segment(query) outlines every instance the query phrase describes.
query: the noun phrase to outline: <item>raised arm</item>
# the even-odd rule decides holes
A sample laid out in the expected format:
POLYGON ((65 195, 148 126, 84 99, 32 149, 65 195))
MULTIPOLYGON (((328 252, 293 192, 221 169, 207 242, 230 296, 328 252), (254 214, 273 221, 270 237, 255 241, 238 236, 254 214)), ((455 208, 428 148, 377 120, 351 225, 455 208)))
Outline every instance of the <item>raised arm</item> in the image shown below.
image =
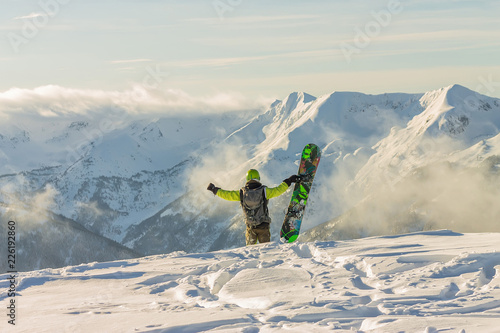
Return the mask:
POLYGON ((266 198, 269 199, 277 197, 284 193, 291 185, 292 183, 297 182, 300 178, 300 177, 296 175, 292 175, 292 176, 284 180, 281 184, 276 187, 272 188, 266 188, 266 198))
POLYGON ((207 186, 207 190, 211 191, 213 194, 225 200, 232 201, 240 201, 240 192, 238 191, 229 191, 221 189, 220 188, 215 186, 214 184, 210 183, 208 187, 207 186))

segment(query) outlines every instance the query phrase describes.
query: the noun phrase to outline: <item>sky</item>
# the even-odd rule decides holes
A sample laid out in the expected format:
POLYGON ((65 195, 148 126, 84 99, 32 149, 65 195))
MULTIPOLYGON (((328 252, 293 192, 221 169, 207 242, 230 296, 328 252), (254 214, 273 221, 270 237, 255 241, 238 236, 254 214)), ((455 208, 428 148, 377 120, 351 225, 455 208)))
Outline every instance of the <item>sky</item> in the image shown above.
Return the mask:
POLYGON ((285 98, 290 92, 301 91, 318 96, 338 91, 355 91, 372 94, 396 92, 421 93, 455 84, 460 84, 489 96, 500 97, 500 5, 499 1, 431 0, 355 0, 351 1, 321 0, 301 1, 293 0, 79 0, 2 0, 0 7, 0 93, 15 88, 31 90, 44 86, 53 85, 73 90, 122 91, 138 88, 177 92, 177 98, 217 99, 232 96, 246 102, 285 98))

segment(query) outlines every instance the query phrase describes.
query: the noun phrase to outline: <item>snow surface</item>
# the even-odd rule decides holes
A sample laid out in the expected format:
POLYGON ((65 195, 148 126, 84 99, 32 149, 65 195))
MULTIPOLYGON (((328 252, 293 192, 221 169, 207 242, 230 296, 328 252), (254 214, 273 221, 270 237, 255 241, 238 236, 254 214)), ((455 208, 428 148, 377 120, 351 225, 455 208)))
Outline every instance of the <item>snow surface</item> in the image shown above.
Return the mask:
MULTIPOLYGON (((20 273, 17 279, 17 318, 15 327, 8 326, 6 316, 0 321, 0 331, 5 332, 309 332, 343 331, 349 332, 498 332, 500 325, 500 233, 462 234, 447 230, 439 230, 392 236, 383 236, 354 240, 287 244, 271 243, 229 250, 197 254, 175 253, 114 262, 85 264, 77 266, 20 273)), ((0 275, 0 300, 4 309, 9 299, 6 293, 8 275, 0 275)))

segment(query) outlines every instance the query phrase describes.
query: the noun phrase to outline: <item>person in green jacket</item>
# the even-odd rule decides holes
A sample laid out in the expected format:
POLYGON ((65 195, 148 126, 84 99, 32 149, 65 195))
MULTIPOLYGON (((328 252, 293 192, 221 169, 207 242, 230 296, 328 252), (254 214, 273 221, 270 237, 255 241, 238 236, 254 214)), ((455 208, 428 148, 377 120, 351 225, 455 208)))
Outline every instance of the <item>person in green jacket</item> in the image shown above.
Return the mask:
POLYGON ((286 179, 278 186, 270 188, 264 185, 260 181, 260 175, 258 171, 254 169, 250 169, 247 173, 246 178, 247 181, 244 187, 239 190, 233 191, 224 190, 210 183, 207 189, 220 198, 230 201, 239 201, 243 210, 246 227, 246 245, 252 245, 258 243, 270 242, 270 227, 271 219, 269 215, 268 204, 268 200, 279 196, 285 192, 291 185, 291 184, 300 180, 299 175, 293 175, 286 179))

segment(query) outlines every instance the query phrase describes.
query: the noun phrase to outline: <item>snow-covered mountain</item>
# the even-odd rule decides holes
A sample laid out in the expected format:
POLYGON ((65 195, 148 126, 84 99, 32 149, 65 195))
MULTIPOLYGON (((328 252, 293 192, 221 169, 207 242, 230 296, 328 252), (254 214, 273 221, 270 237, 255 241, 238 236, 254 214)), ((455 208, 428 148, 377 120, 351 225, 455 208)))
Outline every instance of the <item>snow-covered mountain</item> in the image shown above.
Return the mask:
MULTIPOLYGON (((480 218, 482 223, 475 223, 467 231, 499 230, 493 223, 497 216, 495 183, 500 152, 500 100, 481 95, 461 86, 455 85, 438 90, 419 94, 390 93, 381 95, 370 95, 353 92, 336 92, 316 98, 305 93, 292 93, 282 101, 276 101, 264 112, 247 112, 231 113, 139 116, 119 109, 81 114, 67 114, 57 117, 36 113, 3 122, 0 127, 0 199, 7 207, 22 206, 28 202, 78 223, 89 231, 120 243, 141 254, 156 254, 176 251, 199 252, 244 246, 243 225, 238 204, 221 201, 204 189, 210 181, 225 189, 237 189, 243 185, 245 172, 250 168, 259 169, 265 183, 272 186, 296 172, 300 152, 305 144, 314 142, 322 148, 323 154, 303 226, 305 231, 319 225, 320 230, 338 230, 329 234, 334 239, 437 228, 466 229, 466 220, 480 218)), ((272 235, 276 237, 289 198, 288 193, 271 201, 272 235)), ((303 239, 311 239, 315 233, 312 229, 303 239)))
MULTIPOLYGON (((454 85, 440 90, 427 93, 420 99, 420 103, 425 109, 417 115, 403 128, 392 130, 388 136, 378 142, 374 149, 378 151, 362 169, 356 177, 356 182, 367 182, 373 174, 372 170, 376 168, 383 169, 393 168, 402 172, 410 172, 415 168, 429 164, 430 160, 442 159, 442 155, 455 154, 485 140, 491 139, 500 133, 500 100, 480 95, 459 85, 454 85)), ((492 154, 481 154, 476 150, 476 164, 492 154)))
POLYGON ((195 163, 197 156, 195 152, 203 151, 215 141, 221 140, 248 120, 252 115, 230 113, 206 116, 169 116, 159 119, 139 119, 122 112, 112 113, 96 118, 79 115, 45 118, 36 116, 25 117, 20 121, 5 122, 0 125, 2 136, 0 151, 2 173, 0 177, 0 198, 10 218, 23 223, 18 223, 18 238, 25 240, 30 239, 30 243, 20 242, 19 246, 27 253, 48 253, 40 258, 25 260, 23 269, 54 267, 96 260, 109 260, 138 256, 138 252, 124 247, 115 242, 121 240, 128 227, 141 222, 184 194, 184 185, 187 167, 195 163), (86 251, 72 251, 75 242, 82 244, 94 244, 96 248, 86 251), (94 238, 101 239, 119 248, 113 250, 102 244, 93 242, 94 238), (47 247, 48 240, 53 248, 63 254, 55 256, 47 247), (80 226, 72 233, 66 224, 80 226), (114 256, 116 251, 128 253, 114 256), (103 257, 101 253, 109 254, 103 257))
MULTIPOLYGON (((0 255, 6 258, 14 259, 16 271, 26 271, 48 267, 60 267, 66 265, 76 265, 90 260, 103 261, 136 258, 142 255, 118 243, 89 231, 79 224, 62 216, 34 207, 6 206, 2 204, 0 208, 0 218, 3 225, 0 229, 0 238, 7 240, 8 234, 7 221, 15 221, 16 242, 13 246, 15 250, 15 256, 10 258, 7 246, 1 246, 0 255)), ((8 269, 8 263, 7 259, 0 262, 0 272, 5 272, 13 269, 8 269)))
POLYGON ((500 100, 480 95, 461 86, 456 85, 424 94, 420 100, 424 110, 410 120, 405 127, 391 129, 390 134, 373 146, 375 152, 356 174, 344 193, 349 197, 355 198, 353 205, 341 215, 304 234, 302 240, 350 239, 372 235, 388 234, 446 227, 465 232, 484 231, 499 231, 498 219, 500 215, 500 191, 497 185, 500 180, 498 170, 500 163, 499 146, 500 134, 500 100))
POLYGON ((6 306, 15 300, 15 327, 7 322, 13 318, 3 316, 0 326, 4 332, 242 332, 355 332, 378 333, 405 332, 468 332, 495 333, 500 325, 500 233, 461 234, 447 230, 439 230, 392 236, 374 237, 356 240, 282 244, 277 241, 266 244, 208 253, 174 253, 127 260, 97 263, 20 273, 16 277, 16 298, 8 297, 11 274, 0 275, 0 302, 6 306))

